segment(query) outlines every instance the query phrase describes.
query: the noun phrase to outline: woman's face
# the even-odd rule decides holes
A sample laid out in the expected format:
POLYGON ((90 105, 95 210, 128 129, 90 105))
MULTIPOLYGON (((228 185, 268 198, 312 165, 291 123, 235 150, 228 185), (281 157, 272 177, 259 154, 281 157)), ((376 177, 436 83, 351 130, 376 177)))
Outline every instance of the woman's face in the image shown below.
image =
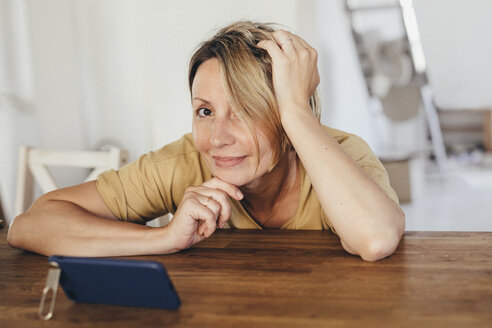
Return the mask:
POLYGON ((266 136, 259 127, 255 130, 259 145, 259 155, 252 135, 245 122, 239 119, 232 110, 227 99, 220 74, 219 61, 215 58, 211 58, 202 63, 199 67, 195 76, 192 87, 193 129, 193 134, 195 145, 205 160, 213 175, 236 186, 241 186, 252 183, 267 172, 272 160, 272 153, 270 144, 266 136))

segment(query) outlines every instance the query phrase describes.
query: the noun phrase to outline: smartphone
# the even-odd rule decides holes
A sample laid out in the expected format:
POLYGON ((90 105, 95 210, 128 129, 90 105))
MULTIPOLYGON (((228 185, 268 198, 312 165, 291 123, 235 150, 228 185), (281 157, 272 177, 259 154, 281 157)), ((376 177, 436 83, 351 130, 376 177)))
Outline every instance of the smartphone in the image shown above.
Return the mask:
POLYGON ((74 302, 118 305, 170 309, 178 309, 181 303, 177 293, 164 267, 161 263, 153 261, 127 260, 117 259, 56 256, 49 257, 49 262, 60 267, 61 271, 59 282, 68 298, 74 302))

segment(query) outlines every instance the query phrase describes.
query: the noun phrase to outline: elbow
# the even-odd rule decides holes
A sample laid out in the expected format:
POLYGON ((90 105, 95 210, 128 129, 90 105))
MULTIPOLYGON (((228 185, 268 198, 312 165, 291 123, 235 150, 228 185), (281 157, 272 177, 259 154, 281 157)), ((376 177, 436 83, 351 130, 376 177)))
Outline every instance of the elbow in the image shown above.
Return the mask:
POLYGON ((21 242, 19 233, 17 228, 17 224, 13 224, 17 221, 22 220, 18 218, 22 215, 20 215, 14 219, 9 228, 8 234, 7 237, 7 243, 10 247, 15 248, 21 248, 21 242))
POLYGON ((399 238, 398 241, 394 242, 383 241, 381 240, 371 242, 366 248, 364 252, 361 252, 361 258, 365 261, 370 261, 370 262, 379 260, 387 257, 391 255, 395 252, 397 248, 399 243, 399 238))
POLYGON ((35 252, 41 254, 48 255, 44 250, 49 243, 46 238, 52 237, 51 230, 47 225, 46 220, 44 220, 45 212, 50 212, 53 198, 51 193, 47 193, 39 198, 23 213, 14 218, 14 219, 10 225, 7 236, 7 243, 10 247, 35 252))
POLYGON ((16 217, 11 224, 7 236, 7 243, 10 247, 22 250, 30 251, 45 255, 47 255, 40 251, 40 246, 44 243, 40 243, 38 238, 36 238, 36 234, 39 233, 39 229, 36 226, 32 216, 28 211, 16 217))
POLYGON ((392 255, 397 249, 404 232, 405 228, 405 217, 402 211, 401 216, 397 221, 398 223, 394 229, 382 236, 374 238, 368 242, 365 248, 365 251, 360 254, 361 258, 365 261, 376 261, 392 255))
POLYGON ((7 243, 10 247, 20 249, 26 249, 26 247, 29 242, 29 236, 33 233, 32 229, 32 225, 31 218, 30 214, 25 212, 25 213, 21 214, 14 218, 9 227, 7 238, 7 243))
POLYGON ((31 209, 46 201, 47 197, 44 195, 37 199, 31 207, 23 213, 14 218, 10 225, 8 232, 7 239, 7 243, 11 248, 25 249, 29 242, 30 236, 36 233, 36 223, 35 216, 32 216, 31 209))

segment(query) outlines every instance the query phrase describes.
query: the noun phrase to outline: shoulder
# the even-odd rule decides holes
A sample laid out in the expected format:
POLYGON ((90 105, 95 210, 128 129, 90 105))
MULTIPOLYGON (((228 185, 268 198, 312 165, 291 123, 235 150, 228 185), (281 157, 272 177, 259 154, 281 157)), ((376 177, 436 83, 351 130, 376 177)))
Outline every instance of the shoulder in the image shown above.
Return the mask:
POLYGON ((193 157, 199 155, 199 153, 194 144, 193 139, 191 133, 185 135, 179 139, 173 142, 168 144, 157 150, 148 154, 153 161, 158 162, 169 160, 189 157, 193 157))
POLYGON ((121 182, 130 182, 137 185, 153 185, 161 189, 167 190, 171 189, 174 184, 182 185, 183 188, 190 185, 200 184, 211 175, 199 152, 194 145, 192 135, 190 133, 171 143, 164 146, 158 150, 152 151, 140 156, 137 160, 130 163, 115 171, 102 174, 98 179, 102 181, 103 178, 111 174, 116 175, 121 182))
POLYGON ((169 170, 173 171, 177 167, 183 167, 184 169, 188 169, 192 166, 200 166, 200 156, 199 152, 194 145, 191 134, 186 134, 181 138, 158 149, 142 155, 135 161, 128 164, 117 171, 122 172, 128 171, 134 173, 152 172, 155 174, 162 174, 169 170))
POLYGON ((344 131, 332 128, 322 125, 322 127, 326 134, 327 134, 337 141, 341 147, 353 160, 357 162, 368 156, 368 155, 376 157, 372 151, 369 145, 360 137, 354 134, 349 133, 344 131))
POLYGON ((199 151, 197 149, 194 144, 192 134, 190 133, 183 136, 179 139, 164 146, 159 149, 150 152, 141 156, 137 162, 141 162, 144 165, 150 165, 162 173, 169 171, 175 172, 176 168, 185 171, 192 169, 201 170, 203 166, 206 166, 199 151))
POLYGON ((186 185, 201 184, 204 180, 209 179, 211 175, 200 153, 194 145, 192 134, 189 133, 177 140, 155 151, 144 155, 146 161, 153 166, 157 173, 163 181, 184 183, 186 185))
POLYGON ((354 134, 349 133, 344 131, 333 128, 323 125, 321 125, 325 133, 332 137, 333 138, 340 144, 341 144, 347 141, 351 141, 358 140, 358 139, 362 140, 361 138, 354 134))

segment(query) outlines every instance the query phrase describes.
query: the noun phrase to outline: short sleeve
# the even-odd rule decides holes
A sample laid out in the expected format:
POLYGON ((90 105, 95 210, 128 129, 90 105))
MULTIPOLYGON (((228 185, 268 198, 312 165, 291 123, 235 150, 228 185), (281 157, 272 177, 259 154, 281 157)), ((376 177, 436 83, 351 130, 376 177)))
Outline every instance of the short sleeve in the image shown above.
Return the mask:
MULTIPOLYGON (((387 196, 399 206, 399 201, 396 193, 390 185, 388 173, 381 162, 368 145, 363 139, 355 135, 327 127, 323 127, 326 133, 333 137, 339 144, 342 148, 351 158, 373 181, 377 183, 387 196)), ((330 221, 322 209, 321 210, 321 216, 323 223, 327 225, 335 234, 337 233, 330 221)))
POLYGON ((160 193, 160 181, 153 158, 155 154, 151 153, 141 156, 138 160, 127 165, 118 170, 109 170, 99 175, 96 184, 99 192, 105 202, 115 216, 121 220, 139 223, 144 223, 148 220, 159 216, 168 213, 169 209, 160 193))
POLYGON ((118 170, 109 170, 99 175, 97 180, 96 185, 101 196, 114 215, 121 220, 138 223, 144 223, 149 220, 176 210, 183 198, 184 193, 189 186, 198 185, 209 179, 211 175, 203 162, 199 153, 194 146, 191 135, 189 133, 179 140, 163 147, 155 152, 151 152, 142 156, 138 160, 127 165, 118 170))
POLYGON ((363 171, 379 185, 389 198, 399 205, 399 201, 396 193, 390 185, 388 173, 381 162, 364 140, 356 135, 348 134, 348 136, 337 140, 342 148, 363 171))

